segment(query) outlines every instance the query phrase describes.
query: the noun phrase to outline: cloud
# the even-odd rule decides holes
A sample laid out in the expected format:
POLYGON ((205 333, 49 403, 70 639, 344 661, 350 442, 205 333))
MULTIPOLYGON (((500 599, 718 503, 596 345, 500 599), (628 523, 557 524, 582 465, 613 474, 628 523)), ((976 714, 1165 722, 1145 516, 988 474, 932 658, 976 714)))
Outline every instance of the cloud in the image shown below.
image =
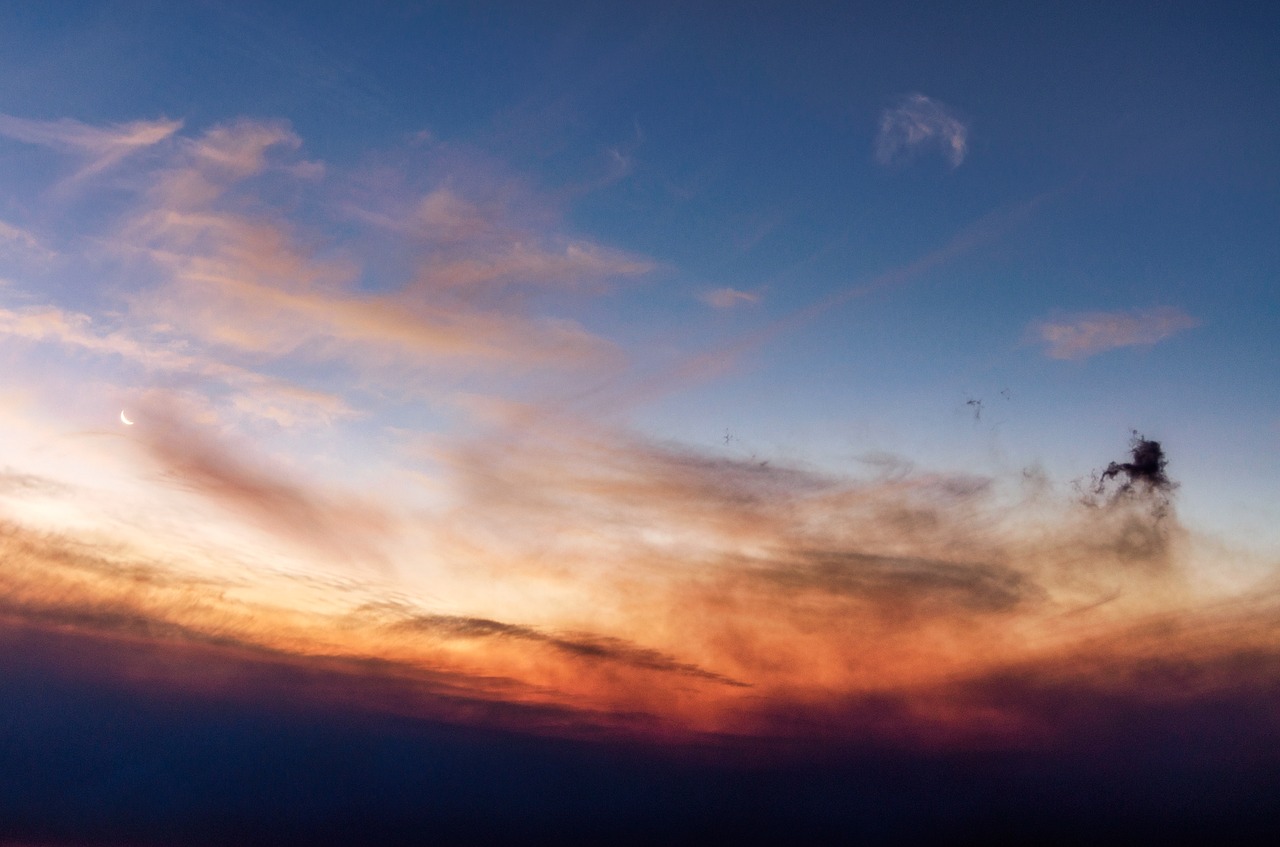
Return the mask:
POLYGON ((66 151, 86 160, 81 169, 72 177, 72 181, 80 180, 107 170, 135 152, 152 146, 170 137, 183 126, 183 122, 174 120, 138 121, 101 127, 66 119, 54 121, 40 121, 20 118, 0 113, 0 135, 19 141, 66 151))
POLYGON ((1199 326, 1199 320, 1177 309, 1170 307, 1160 307, 1148 310, 1132 312, 1091 312, 1034 324, 1032 329, 1045 346, 1045 352, 1050 358, 1068 360, 1084 359, 1108 350, 1132 346, 1151 346, 1180 332, 1199 326))
POLYGON ((12 494, 51 493, 59 493, 67 490, 64 485, 39 475, 18 472, 6 467, 0 469, 0 495, 12 494))
POLYGON ((241 119, 233 123, 215 126, 188 144, 192 155, 203 165, 214 167, 233 179, 242 179, 262 171, 266 165, 266 154, 271 147, 283 146, 294 150, 301 146, 301 139, 282 121, 269 122, 241 119))
MULTIPOLYGON (((1132 497, 1087 508, 1071 497, 1012 495, 991 478, 919 471, 906 462, 867 481, 769 461, 731 459, 575 418, 567 410, 524 406, 437 444, 435 478, 450 493, 448 507, 413 518, 429 543, 412 545, 427 593, 449 604, 432 609, 398 582, 361 587, 264 582, 264 574, 206 561, 222 581, 207 585, 183 578, 184 560, 140 563, 127 551, 13 530, 0 534, 5 617, 60 629, 129 636, 128 655, 151 649, 213 650, 229 661, 242 661, 245 648, 290 670, 271 689, 287 694, 303 674, 338 672, 332 684, 293 691, 329 703, 536 732, 652 733, 665 741, 714 737, 731 746, 782 741, 803 745, 874 743, 901 749, 1067 744, 1067 735, 1131 713, 1062 711, 1058 698, 1169 709, 1190 698, 1234 692, 1258 665, 1233 664, 1235 654, 1276 665, 1274 602, 1220 602, 1185 591, 1182 562, 1190 546, 1174 515, 1157 520, 1132 497), (1196 688, 1185 692, 1150 668, 1174 668, 1196 688), (428 569, 425 557, 449 564, 428 569)), ((368 502, 274 472, 248 449, 155 404, 133 432, 166 479, 316 553, 365 557, 404 530, 368 502)), ((1137 454, 1130 475, 1150 465, 1137 454)))
POLYGON ((167 483, 211 499, 261 527, 312 550, 341 561, 382 568, 385 559, 378 549, 378 539, 389 531, 393 522, 387 512, 356 497, 327 494, 318 487, 288 480, 283 473, 274 470, 247 445, 233 445, 188 421, 172 398, 154 394, 142 402, 133 435, 157 465, 167 483))
POLYGON ((421 232, 434 240, 449 241, 465 240, 487 235, 493 231, 494 221, 478 207, 447 187, 439 187, 428 192, 418 203, 416 221, 410 218, 409 225, 417 224, 421 226, 421 232))
MULTIPOLYGON (((334 686, 306 686, 291 693, 327 703, 533 731, 615 732, 648 726, 668 741, 713 732, 730 747, 781 740, 802 745, 875 742, 895 749, 1058 748, 1089 728, 1119 729, 1133 710, 1157 714, 1238 691, 1249 679, 1266 689, 1280 679, 1273 596, 1195 603, 1177 590, 1177 572, 1131 566, 1151 553, 1125 547, 1143 515, 1123 501, 1092 510, 1064 503, 1049 510, 1000 500, 990 480, 913 472, 865 483, 796 469, 725 460, 595 430, 596 447, 579 462, 553 448, 564 421, 528 439, 488 440, 493 468, 485 490, 439 520, 472 541, 474 554, 461 563, 486 594, 543 592, 549 584, 581 596, 603 626, 513 622, 511 615, 431 611, 385 591, 324 590, 323 604, 308 604, 304 584, 247 593, 235 586, 252 576, 229 570, 209 585, 184 576, 179 562, 139 562, 127 553, 7 528, 0 536, 6 617, 56 629, 130 637, 126 655, 153 650, 213 650, 206 661, 267 661, 292 670, 272 689, 287 697, 301 674, 336 674, 334 686), (543 537, 542 547, 523 537, 513 557, 501 542, 524 526, 543 537), (244 596, 290 598, 287 608, 245 601, 244 596), (387 693, 366 699, 346 693, 361 689, 387 693), (1077 711, 1062 700, 1107 706, 1077 711), (542 474, 536 487, 514 468, 542 474)), ((286 482, 201 432, 165 426, 148 447, 175 481, 290 534, 311 533, 317 550, 354 525, 338 499, 286 482)), ((161 665, 160 685, 188 685, 181 677, 188 662, 161 665)), ((433 593, 450 594, 459 576, 440 572, 431 581, 433 593)))
POLYGON ((641 669, 686 676, 740 687, 744 684, 679 660, 670 655, 617 638, 589 633, 548 633, 533 627, 482 618, 434 614, 408 616, 392 625, 397 629, 429 634, 436 637, 454 639, 509 639, 547 646, 577 659, 617 663, 641 669))
MULTIPOLYGON (((390 252, 406 256, 407 266, 369 286, 365 268, 381 260, 368 243, 334 244, 298 226, 268 198, 259 178, 267 172, 293 180, 295 191, 321 191, 309 171, 294 168, 301 141, 285 122, 241 119, 212 127, 193 137, 178 137, 157 156, 135 163, 130 184, 138 187, 134 206, 113 229, 94 237, 133 271, 126 311, 109 333, 90 325, 94 320, 53 304, 0 316, 10 337, 60 342, 105 355, 118 354, 153 369, 209 373, 230 358, 278 363, 341 362, 375 382, 414 383, 447 372, 525 373, 532 369, 597 368, 618 363, 618 350, 568 317, 538 313, 528 301, 540 291, 598 292, 611 281, 651 271, 652 261, 557 232, 526 190, 499 176, 484 177, 482 160, 448 152, 431 187, 416 195, 398 178, 376 196, 379 207, 356 216, 395 235, 390 252), (471 169, 455 176, 454 164, 471 169)), ((38 122, 5 116, 0 130, 14 137, 92 157, 82 175, 119 164, 131 152, 171 137, 182 125, 174 121, 94 127, 72 121, 38 122)), ((243 391, 236 405, 289 425, 295 414, 249 396, 259 391, 243 391)), ((0 241, 29 252, 37 242, 27 232, 5 224, 0 241)), ((251 369, 242 367, 236 379, 244 387, 251 369)))
POLYGON ((87 352, 106 362, 117 359, 136 365, 152 375, 181 375, 227 386, 232 391, 225 399, 235 411, 261 419, 270 420, 283 427, 320 423, 359 416, 343 399, 332 393, 314 390, 203 355, 183 340, 170 338, 140 338, 124 328, 100 329, 89 315, 68 311, 52 306, 38 306, 19 311, 0 308, 0 337, 34 343, 52 343, 80 352, 87 352))
POLYGON ((539 288, 575 288, 583 283, 646 273, 653 263, 584 241, 514 227, 499 206, 469 201, 452 188, 438 186, 403 209, 392 202, 384 212, 357 211, 357 216, 407 239, 396 246, 415 256, 413 276, 372 291, 357 288, 363 260, 350 250, 319 251, 281 217, 265 212, 249 216, 231 197, 254 196, 250 179, 265 167, 267 151, 274 147, 296 148, 299 140, 283 125, 243 121, 215 128, 186 146, 183 160, 159 173, 145 205, 114 242, 120 253, 142 258, 161 271, 162 284, 134 297, 137 310, 151 320, 164 322, 209 344, 273 358, 338 359, 364 366, 409 368, 578 366, 610 360, 613 348, 568 319, 529 314, 518 292, 539 288))
POLYGON ((725 287, 702 293, 699 298, 706 304, 717 309, 728 309, 743 303, 758 303, 761 296, 757 293, 741 291, 729 287, 725 287))
POLYGON ((944 105, 921 94, 908 95, 899 105, 882 113, 875 145, 876 160, 886 166, 901 164, 915 158, 924 148, 935 147, 953 167, 958 167, 965 159, 967 152, 968 127, 962 122, 944 105))
POLYGON ((47 260, 53 258, 56 254, 42 243, 33 233, 21 228, 0 220, 0 258, 12 255, 34 258, 40 260, 47 260))
POLYGON ((891 614, 900 615, 909 607, 925 608, 951 605, 972 613, 1005 611, 1013 608, 1028 597, 1038 598, 1039 594, 1032 578, 1014 568, 990 563, 880 555, 819 549, 797 551, 796 559, 760 572, 761 577, 790 589, 815 590, 830 594, 873 599, 891 614))
POLYGON ((479 257, 424 263, 420 273, 421 287, 430 289, 451 288, 474 290, 484 286, 533 285, 563 287, 585 280, 644 274, 653 269, 652 263, 582 242, 568 242, 561 245, 545 245, 514 241, 479 257))

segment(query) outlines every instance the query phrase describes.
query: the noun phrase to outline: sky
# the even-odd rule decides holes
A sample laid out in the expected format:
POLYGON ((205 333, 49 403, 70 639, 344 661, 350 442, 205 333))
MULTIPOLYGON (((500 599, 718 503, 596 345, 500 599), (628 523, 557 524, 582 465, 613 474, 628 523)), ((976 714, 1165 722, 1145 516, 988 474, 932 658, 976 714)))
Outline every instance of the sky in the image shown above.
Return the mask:
POLYGON ((7 684, 1 706, 0 841, 29 844, 417 843, 428 830, 458 841, 697 840, 704 836, 886 842, 985 833, 1092 838, 1152 831, 1261 833, 1268 782, 1280 775, 1280 644, 1280 238, 1280 14, 1263 4, 681 4, 9 2, 0 11, 0 624, 7 684))

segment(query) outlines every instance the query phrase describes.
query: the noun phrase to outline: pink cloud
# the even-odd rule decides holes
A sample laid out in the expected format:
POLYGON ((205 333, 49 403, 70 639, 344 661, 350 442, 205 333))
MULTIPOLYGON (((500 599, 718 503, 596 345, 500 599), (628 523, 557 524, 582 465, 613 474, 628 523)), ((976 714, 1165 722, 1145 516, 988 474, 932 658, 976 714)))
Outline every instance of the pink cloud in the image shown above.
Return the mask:
POLYGON ((1151 346, 1180 332, 1201 325, 1199 320, 1170 306, 1135 312, 1093 312, 1035 324, 1032 329, 1045 346, 1049 358, 1069 360, 1083 359, 1108 350, 1131 346, 1151 346))
POLYGON ((562 288, 647 272, 653 263, 587 242, 515 225, 501 199, 473 203, 452 188, 438 187, 416 201, 413 215, 359 215, 367 221, 405 221, 390 230, 405 238, 399 248, 422 251, 421 238, 430 244, 411 279, 372 291, 357 288, 362 262, 353 251, 327 249, 323 254, 283 220, 266 212, 248 215, 230 201, 255 194, 249 178, 261 171, 272 146, 297 147, 298 139, 282 125, 243 121, 215 128, 187 146, 181 165, 161 173, 146 206, 122 232, 116 247, 146 259, 163 273, 160 285, 133 298, 138 311, 203 341, 257 355, 349 360, 363 365, 425 367, 498 364, 528 366, 597 364, 613 359, 614 348, 570 320, 530 314, 517 291, 531 287, 562 288))

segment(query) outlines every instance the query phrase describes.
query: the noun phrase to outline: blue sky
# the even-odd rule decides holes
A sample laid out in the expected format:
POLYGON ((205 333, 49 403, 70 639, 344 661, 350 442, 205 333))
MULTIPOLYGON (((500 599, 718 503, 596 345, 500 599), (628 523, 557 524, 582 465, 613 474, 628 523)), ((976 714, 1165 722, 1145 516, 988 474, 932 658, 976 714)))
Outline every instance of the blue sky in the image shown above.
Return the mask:
MULTIPOLYGON (((1271 13, 1261 6, 984 6, 981 14, 940 4, 902 12, 891 5, 752 5, 728 14, 719 4, 658 6, 409 4, 275 4, 253 9, 236 4, 99 3, 69 7, 17 6, 5 14, 0 105, 12 118, 103 125, 172 118, 189 134, 238 118, 283 122, 298 138, 298 157, 358 181, 380 167, 405 167, 405 180, 420 187, 467 178, 470 192, 514 193, 538 225, 636 257, 652 268, 595 298, 546 304, 626 348, 635 365, 723 345, 933 254, 969 228, 984 230, 975 244, 887 286, 790 323, 696 386, 670 390, 628 413, 650 431, 705 447, 729 433, 755 450, 822 464, 885 450, 921 458, 932 466, 990 472, 992 456, 1012 466, 1042 463, 1064 481, 1092 471, 1136 428, 1169 443, 1189 520, 1265 533, 1275 522, 1280 386, 1273 378, 1279 123, 1271 13), (1111 342, 1049 357, 1040 326, 1085 321, 1091 314, 1131 323, 1111 342), (935 121, 924 139, 904 140, 903 121, 935 121)), ((117 213, 106 185, 90 199, 48 201, 65 165, 9 134, 0 164, 11 188, 3 217, 12 227, 67 243, 117 213)), ((317 238, 341 239, 350 228, 320 193, 275 197, 317 238)), ((92 304, 104 287, 76 279, 43 279, 63 305, 92 304)), ((387 288, 396 269, 369 264, 360 285, 387 288)))

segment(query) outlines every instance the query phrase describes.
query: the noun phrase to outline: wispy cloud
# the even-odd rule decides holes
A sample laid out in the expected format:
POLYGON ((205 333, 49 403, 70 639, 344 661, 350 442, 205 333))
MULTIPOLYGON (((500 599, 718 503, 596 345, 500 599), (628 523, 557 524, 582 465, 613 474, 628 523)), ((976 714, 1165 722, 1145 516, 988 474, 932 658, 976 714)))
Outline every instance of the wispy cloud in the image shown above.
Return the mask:
POLYGON ((1160 307, 1143 311, 1123 312, 1091 312, 1033 324, 1032 331, 1044 345, 1046 354, 1051 358, 1069 360, 1084 359, 1105 351, 1130 346, 1151 346, 1180 332, 1199 326, 1201 321, 1173 307, 1160 307))
POLYGON ((578 659, 626 665, 641 669, 687 676, 739 686, 743 684, 678 660, 673 656, 614 637, 582 633, 549 633, 534 627, 482 618, 434 614, 409 615, 391 624, 394 629, 418 632, 441 638, 464 640, 508 639, 546 646, 578 659))
POLYGON ((315 486, 289 480, 282 472, 270 470, 263 458, 253 456, 249 445, 233 446, 217 435, 191 422, 171 396, 156 393, 141 406, 139 422, 132 433, 160 469, 168 483, 209 498, 239 514, 253 523, 337 560, 381 567, 384 563, 374 540, 388 531, 390 516, 373 505, 348 496, 328 495, 315 486))
POLYGON ((85 124, 74 120, 40 121, 20 118, 0 113, 0 135, 24 142, 63 150, 74 154, 86 162, 72 178, 73 182, 99 173, 117 164, 130 155, 167 139, 182 127, 182 121, 172 120, 139 121, 102 127, 85 124))
POLYGON ((958 167, 964 160, 967 154, 968 127, 944 105, 922 94, 916 93, 906 97, 896 106, 882 112, 875 147, 875 157, 882 165, 895 165, 911 160, 924 149, 935 148, 954 167, 958 167))
POLYGON ((27 343, 57 345, 80 354, 88 353, 103 362, 122 361, 154 377, 179 377, 224 385, 232 391, 225 399, 235 411, 287 427, 357 417, 356 413, 337 395, 304 387, 205 355, 181 338, 141 336, 122 327, 102 327, 88 315, 46 305, 22 310, 0 309, 0 338, 27 343))
POLYGON ((0 258, 12 255, 22 258, 34 258, 40 260, 46 260, 56 256, 55 252, 46 247, 36 235, 29 231, 4 221, 0 219, 0 258))
POLYGON ((760 302, 760 294, 753 292, 742 291, 729 287, 723 287, 702 293, 699 299, 711 307, 718 309, 729 309, 741 304, 752 304, 760 302))
POLYGON ((437 186, 415 200, 375 211, 359 210, 358 217, 406 239, 396 248, 418 256, 412 277, 371 292, 357 288, 363 258, 349 250, 320 252, 282 219, 267 212, 249 216, 224 198, 254 195, 249 179, 265 167, 271 147, 297 148, 297 138, 282 125, 243 122, 215 128, 188 145, 185 158, 160 173, 144 207, 115 242, 121 251, 143 257, 162 272, 164 283, 134 298, 139 309, 208 343, 257 355, 399 364, 413 368, 566 365, 600 362, 612 356, 611 346, 568 319, 533 315, 523 308, 519 291, 541 288, 574 288, 586 282, 646 273, 653 263, 577 239, 517 228, 503 218, 501 206, 470 201, 453 188, 437 186))

